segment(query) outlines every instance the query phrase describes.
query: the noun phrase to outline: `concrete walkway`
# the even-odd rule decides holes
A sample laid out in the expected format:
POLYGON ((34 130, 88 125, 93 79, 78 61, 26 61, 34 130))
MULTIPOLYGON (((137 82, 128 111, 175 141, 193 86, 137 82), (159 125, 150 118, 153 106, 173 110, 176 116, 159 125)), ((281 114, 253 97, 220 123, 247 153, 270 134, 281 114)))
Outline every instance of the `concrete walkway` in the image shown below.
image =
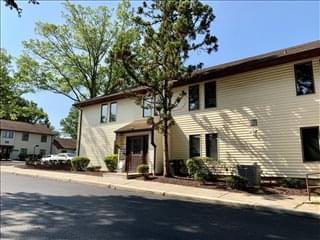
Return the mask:
POLYGON ((1 172, 16 174, 26 175, 34 177, 43 177, 63 181, 69 181, 103 185, 110 188, 124 190, 146 192, 165 196, 169 196, 181 198, 227 205, 233 205, 257 209, 291 214, 303 216, 311 216, 320 218, 320 199, 315 197, 312 198, 312 202, 308 202, 307 196, 279 195, 275 194, 269 195, 258 195, 240 192, 242 193, 219 190, 207 189, 171 184, 137 180, 132 179, 128 180, 115 174, 108 174, 104 177, 92 176, 82 174, 57 172, 41 170, 22 169, 14 166, 0 166, 1 172))

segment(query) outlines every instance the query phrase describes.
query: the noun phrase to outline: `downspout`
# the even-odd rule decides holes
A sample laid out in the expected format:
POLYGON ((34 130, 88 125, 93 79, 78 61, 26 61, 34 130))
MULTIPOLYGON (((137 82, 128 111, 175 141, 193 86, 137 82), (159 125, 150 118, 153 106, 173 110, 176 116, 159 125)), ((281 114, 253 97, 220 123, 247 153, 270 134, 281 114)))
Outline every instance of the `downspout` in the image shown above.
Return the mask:
POLYGON ((151 143, 154 149, 154 155, 153 170, 153 175, 155 175, 156 165, 156 149, 157 147, 154 141, 154 124, 151 131, 151 143))
POLYGON ((81 137, 82 131, 82 109, 79 109, 80 113, 78 123, 78 128, 77 143, 77 156, 81 155, 80 154, 81 137))

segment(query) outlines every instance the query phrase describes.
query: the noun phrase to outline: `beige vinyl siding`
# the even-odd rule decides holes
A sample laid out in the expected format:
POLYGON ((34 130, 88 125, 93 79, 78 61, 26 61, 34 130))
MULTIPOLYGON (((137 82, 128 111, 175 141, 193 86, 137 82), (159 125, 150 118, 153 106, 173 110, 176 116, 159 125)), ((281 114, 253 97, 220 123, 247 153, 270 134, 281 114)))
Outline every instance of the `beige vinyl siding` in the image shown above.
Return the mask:
MULTIPOLYGON (((204 82, 200 83, 200 110, 188 112, 188 96, 184 97, 178 108, 174 110, 173 115, 176 123, 170 130, 170 159, 189 158, 189 135, 196 134, 201 134, 201 155, 205 156, 205 133, 218 133, 218 157, 220 161, 232 164, 251 164, 255 162, 261 166, 265 176, 277 176, 304 177, 306 172, 320 171, 320 162, 303 162, 300 138, 300 127, 320 126, 320 78, 319 58, 313 58, 313 64, 315 88, 316 93, 303 96, 296 96, 294 69, 294 62, 216 79, 217 97, 217 108, 204 109, 204 82), (257 133, 250 126, 250 119, 258 119, 257 133)), ((114 131, 135 120, 142 118, 142 108, 136 105, 133 98, 117 100, 117 122, 100 123, 101 104, 88 106, 83 108, 80 154, 88 157, 92 160, 92 164, 104 166, 103 157, 113 153, 115 137, 114 131)), ((162 161, 163 155, 162 136, 155 132, 155 142, 157 146, 156 159, 156 172, 161 172, 163 167, 162 161)), ((175 89, 176 94, 183 90, 188 92, 189 84, 175 89)), ((151 159, 153 148, 149 146, 148 158, 151 159)))
MULTIPOLYGON (((116 135, 114 131, 138 119, 142 119, 142 109, 140 106, 136 105, 134 99, 126 99, 117 100, 117 118, 116 122, 112 122, 100 123, 101 104, 94 105, 83 108, 82 119, 82 129, 80 151, 80 155, 89 157, 91 160, 91 164, 101 166, 105 169, 105 165, 103 161, 104 157, 113 153, 114 149, 116 135)), ((154 155, 154 150, 151 144, 151 134, 139 132, 133 135, 142 135, 140 134, 148 135, 149 143, 148 149, 149 149, 147 157, 151 171, 154 169, 153 163, 154 155)), ((155 142, 160 145, 161 139, 155 134, 155 142)), ((161 146, 156 150, 161 152, 161 146)), ((158 165, 155 169, 162 169, 158 165)), ((132 135, 131 133, 126 135, 132 135)))
MULTIPOLYGON (((205 156, 205 133, 218 133, 218 154, 221 161, 234 164, 250 164, 257 162, 262 168, 264 175, 269 176, 281 176, 304 177, 307 171, 320 171, 320 162, 313 163, 309 162, 303 163, 302 158, 300 138, 300 127, 313 126, 320 126, 319 102, 320 82, 319 58, 312 59, 313 63, 314 77, 316 93, 304 96, 296 96, 294 72, 294 63, 286 64, 217 79, 217 108, 204 109, 204 83, 200 83, 200 110, 188 112, 188 97, 184 98, 180 105, 174 112, 175 125, 171 132, 171 158, 189 158, 189 144, 188 139, 190 134, 201 134, 201 154, 205 156), (255 135, 249 121, 255 117, 258 121, 257 132, 255 135)), ((176 89, 177 93, 183 90, 187 91, 189 86, 184 86, 176 89)))

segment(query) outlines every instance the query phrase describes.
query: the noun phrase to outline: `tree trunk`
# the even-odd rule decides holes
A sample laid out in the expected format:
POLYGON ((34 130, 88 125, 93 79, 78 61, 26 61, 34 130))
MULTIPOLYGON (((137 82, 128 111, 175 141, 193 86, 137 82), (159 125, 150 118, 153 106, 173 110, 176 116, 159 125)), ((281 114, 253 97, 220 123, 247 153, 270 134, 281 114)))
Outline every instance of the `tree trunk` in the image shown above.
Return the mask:
POLYGON ((168 177, 172 176, 171 175, 169 164, 169 153, 168 132, 167 122, 165 122, 164 130, 163 135, 163 176, 168 177))

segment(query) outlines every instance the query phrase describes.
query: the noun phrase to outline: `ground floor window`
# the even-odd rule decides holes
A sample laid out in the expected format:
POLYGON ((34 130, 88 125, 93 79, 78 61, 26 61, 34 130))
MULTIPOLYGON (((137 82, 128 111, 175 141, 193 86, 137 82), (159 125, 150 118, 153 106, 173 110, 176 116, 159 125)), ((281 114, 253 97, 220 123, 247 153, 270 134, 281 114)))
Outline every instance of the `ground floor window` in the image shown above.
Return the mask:
POLYGON ((212 134, 207 134, 205 135, 206 139, 205 138, 206 144, 206 156, 212 158, 213 160, 217 160, 218 158, 217 140, 217 136, 219 136, 215 133, 210 133, 212 134))
POLYGON ((40 149, 39 153, 41 156, 45 156, 46 154, 46 150, 44 149, 40 149))
POLYGON ((191 158, 194 157, 200 156, 200 135, 190 135, 189 138, 189 155, 191 158))
POLYGON ((318 126, 316 127, 305 127, 300 129, 302 147, 303 159, 304 162, 316 161, 320 161, 320 154, 319 135, 319 128, 318 126))
POLYGON ((20 150, 20 154, 23 155, 27 155, 27 148, 21 148, 20 150))

